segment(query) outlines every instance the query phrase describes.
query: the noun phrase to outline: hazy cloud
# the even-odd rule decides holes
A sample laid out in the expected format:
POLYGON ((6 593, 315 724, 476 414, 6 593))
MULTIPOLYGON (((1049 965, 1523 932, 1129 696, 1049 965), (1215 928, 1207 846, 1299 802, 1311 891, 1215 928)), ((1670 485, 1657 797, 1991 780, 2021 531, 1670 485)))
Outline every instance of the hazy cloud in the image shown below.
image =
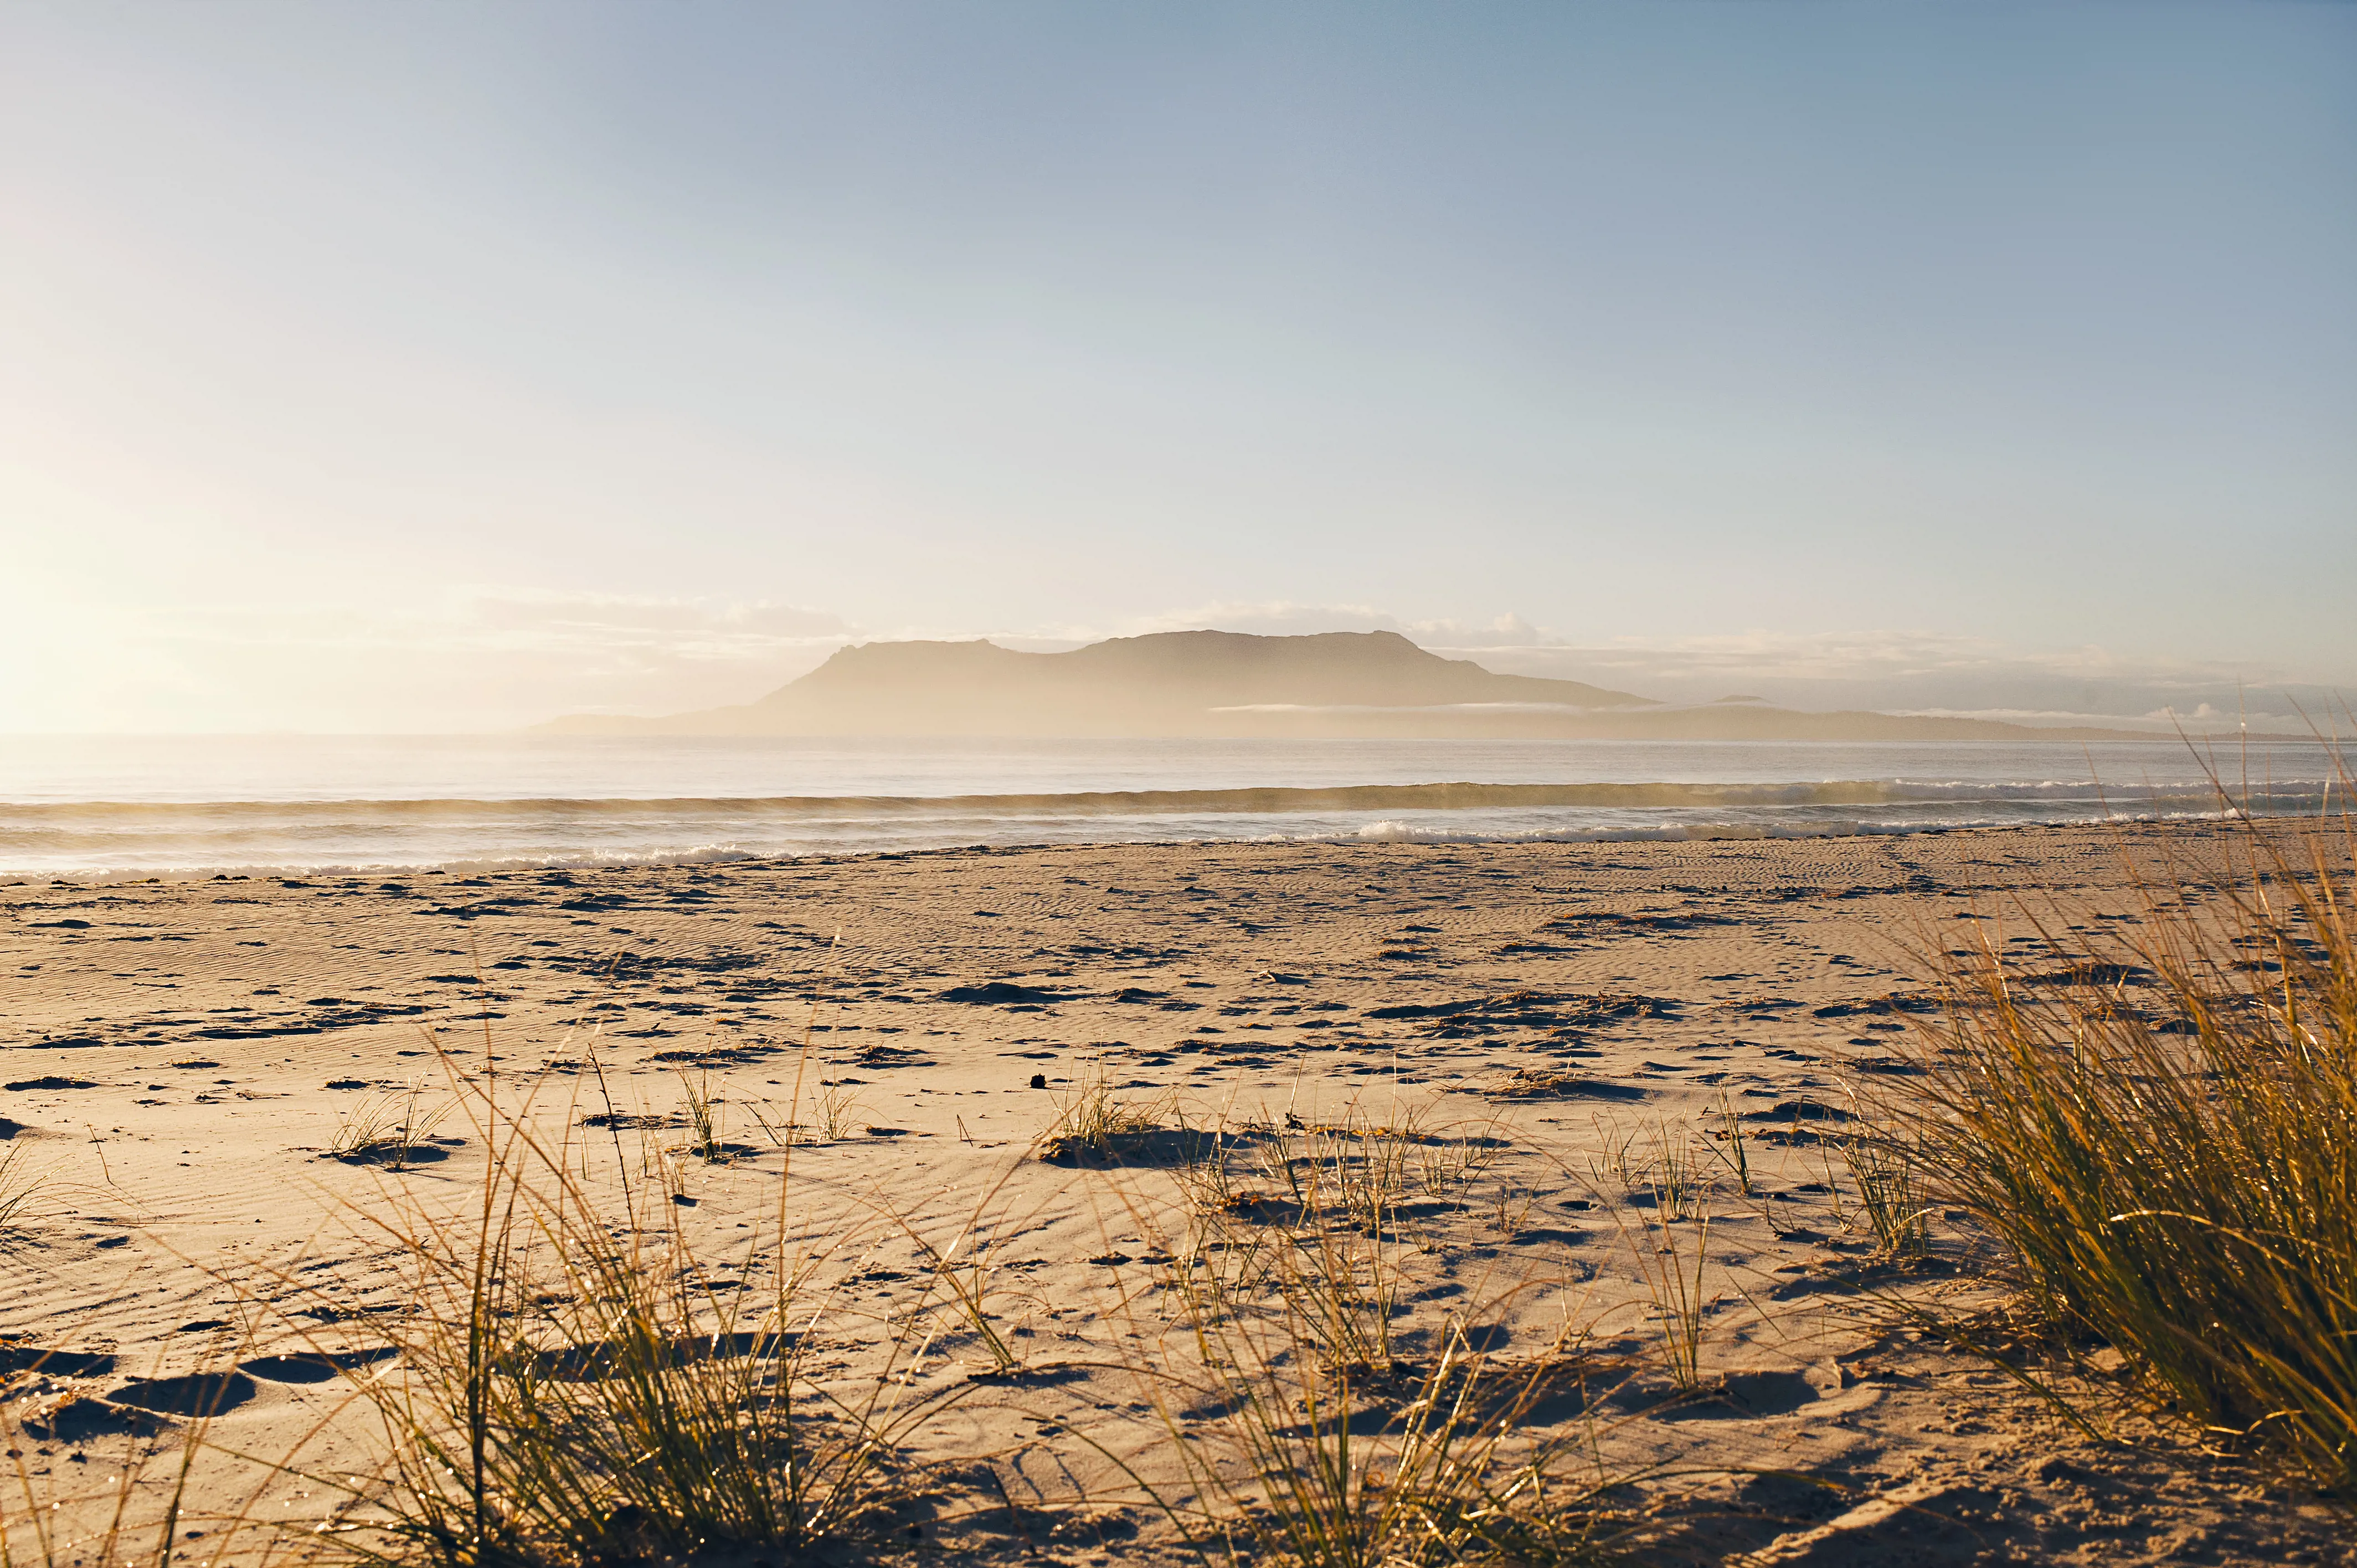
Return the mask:
POLYGON ((471 590, 457 596, 450 618, 452 636, 497 645, 640 656, 666 660, 730 662, 763 659, 814 644, 839 646, 856 630, 838 616, 785 604, 631 596, 604 594, 471 590))
POLYGON ((1512 611, 1485 621, 1405 618, 1365 605, 1304 604, 1288 601, 1230 602, 1199 606, 1140 618, 1112 636, 1187 629, 1214 629, 1265 635, 1301 635, 1331 632, 1393 631, 1423 644, 1478 642, 1485 646, 1522 646, 1544 640, 1544 633, 1512 611))
POLYGON ((813 667, 855 635, 841 617, 785 603, 477 587, 455 590, 436 602, 362 607, 249 605, 125 613, 93 641, 91 655, 57 664, 41 692, 0 698, 0 728, 64 727, 53 714, 71 714, 84 727, 137 730, 475 730, 522 726, 568 711, 664 712, 748 701, 813 667))
POLYGON ((1408 628, 1396 618, 1368 606, 1308 604, 1279 600, 1260 602, 1234 601, 1200 605, 1142 618, 1127 624, 1118 635, 1135 635, 1178 630, 1211 629, 1265 635, 1304 635, 1340 631, 1359 632, 1386 630, 1405 634, 1408 628))
POLYGON ((2029 650, 1988 639, 1891 629, 1813 636, 1739 635, 1581 646, 1551 637, 1534 643, 1459 644, 1434 649, 1507 671, 1584 680, 1674 702, 1702 703, 1740 693, 1803 710, 1862 709, 2053 725, 2085 725, 2168 730, 2179 715, 2208 723, 2241 714, 2271 728, 2305 728, 2298 710, 2319 716, 2337 710, 2343 697, 2328 681, 2298 680, 2276 665, 2131 658, 2094 645, 2029 650))

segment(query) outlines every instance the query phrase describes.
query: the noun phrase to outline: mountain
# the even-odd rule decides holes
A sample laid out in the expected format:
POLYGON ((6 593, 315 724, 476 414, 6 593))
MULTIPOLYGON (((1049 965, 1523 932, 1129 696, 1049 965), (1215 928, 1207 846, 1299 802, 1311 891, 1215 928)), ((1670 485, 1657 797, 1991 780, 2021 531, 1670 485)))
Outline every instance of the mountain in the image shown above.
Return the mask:
POLYGON ((1445 660, 1389 631, 1275 637, 1189 630, 1112 639, 1061 653, 1018 652, 983 640, 879 642, 844 648, 819 669, 749 704, 650 720, 576 715, 541 727, 544 731, 584 733, 1161 735, 1254 734, 1304 710, 1427 709, 1478 703, 1533 703, 1577 709, 1650 705, 1648 699, 1572 681, 1492 673, 1468 660, 1445 660))
POLYGON ((861 736, 1451 737, 1455 738, 2065 739, 2126 738, 2107 730, 2038 730, 1977 720, 1903 718, 1876 714, 1802 714, 1745 700, 1685 709, 1574 681, 1493 673, 1469 660, 1443 659, 1389 631, 1272 637, 1203 630, 1115 639, 1065 652, 1032 654, 979 640, 877 642, 841 649, 821 667, 752 703, 649 719, 579 714, 537 726, 534 733, 861 736))

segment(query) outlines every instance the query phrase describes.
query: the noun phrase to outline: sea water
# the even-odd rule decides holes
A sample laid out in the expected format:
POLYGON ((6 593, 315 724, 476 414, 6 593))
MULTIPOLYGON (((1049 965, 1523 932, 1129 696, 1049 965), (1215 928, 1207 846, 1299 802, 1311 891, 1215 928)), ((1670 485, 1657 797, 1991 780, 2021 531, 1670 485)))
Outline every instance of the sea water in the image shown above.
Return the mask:
POLYGON ((1498 841, 1804 836, 2214 815, 2224 810, 2314 813, 2336 799, 2334 752, 2319 742, 1900 743, 1353 740, 1000 740, 520 736, 0 736, 0 875, 16 878, 689 863, 990 844, 1214 841, 1498 841))

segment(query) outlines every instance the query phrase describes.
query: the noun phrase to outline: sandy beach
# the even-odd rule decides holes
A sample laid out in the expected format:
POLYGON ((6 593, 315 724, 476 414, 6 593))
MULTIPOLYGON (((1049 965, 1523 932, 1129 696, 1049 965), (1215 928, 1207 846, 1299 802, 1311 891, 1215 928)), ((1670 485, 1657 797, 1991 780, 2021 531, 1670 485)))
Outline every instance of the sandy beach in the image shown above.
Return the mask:
POLYGON ((1243 5, 5 0, 0 40, 0 1568, 2357 1568, 2357 547, 2349 431, 2357 427, 2357 4, 1243 5))
MULTIPOLYGON (((16 1466, 0 1505, 107 1498, 126 1450, 160 1451, 135 1486, 144 1509, 169 1489, 190 1374, 220 1374, 186 1530, 225 1561, 309 1551, 344 1498, 292 1475, 264 1482, 247 1455, 340 1477, 381 1470, 384 1433, 351 1387, 416 1305, 384 1219, 464 1209, 479 1190, 485 1096, 533 1129, 597 1191, 660 1192, 719 1302, 774 1277, 778 1224, 813 1262, 830 1378, 872 1383, 891 1344, 909 1388, 959 1391, 905 1435, 908 1458, 949 1484, 920 1541, 1070 1562, 1178 1553, 1178 1536, 1135 1484, 1188 1491, 1148 1371, 1170 1356, 1171 1273, 1280 1199, 1285 1161, 1391 1138, 1410 1162, 1396 1331, 1410 1359, 1452 1314, 1474 1313, 1484 1353, 1582 1367, 1579 1391, 1534 1405, 1531 1432, 1574 1434, 1620 1473, 1649 1472, 1651 1552, 1668 1560, 2147 1563, 2337 1562, 2346 1520, 2258 1472, 2128 1417, 2109 1444, 2074 1429, 2001 1369, 1891 1326, 1894 1298, 1964 1313, 2001 1298, 1972 1239, 1935 1221, 1932 1258, 1908 1271, 1883 1266, 1834 1135, 1904 1080, 1905 1054, 1934 1006, 1929 956, 2030 936, 2022 901, 2089 951, 2139 914, 2123 854, 2205 855, 2209 829, 2169 825, 1695 843, 1065 846, 586 872, 12 885, 1 889, 0 1144, 48 1178, 0 1260, 16 1466), (1240 1164, 1207 1219, 1199 1146, 1137 1142, 1123 1161, 1042 1160, 1035 1143, 1089 1093, 1130 1103, 1170 1137, 1225 1140, 1240 1164), (1658 1238, 1690 1246, 1703 1294, 1698 1388, 1663 1381, 1658 1238), (401 1169, 328 1157, 340 1131, 410 1097, 442 1116, 401 1169), (1006 1376, 933 1282, 943 1253, 980 1259, 986 1308, 1021 1363, 1006 1376), (690 1101, 708 1094, 720 1158, 687 1152, 690 1101), (1665 1224, 1664 1168, 1694 1217, 1665 1224)), ((2076 1398, 2119 1416, 2099 1359, 2072 1375, 2076 1398)))

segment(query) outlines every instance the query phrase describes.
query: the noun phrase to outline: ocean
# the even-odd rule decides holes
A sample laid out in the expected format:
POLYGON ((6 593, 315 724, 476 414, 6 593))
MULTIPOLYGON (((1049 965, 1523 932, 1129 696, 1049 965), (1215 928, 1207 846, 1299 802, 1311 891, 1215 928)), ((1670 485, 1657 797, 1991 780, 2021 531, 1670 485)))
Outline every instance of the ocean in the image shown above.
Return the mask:
POLYGON ((160 875, 675 864, 985 845, 1186 841, 1487 842, 1804 836, 2216 815, 2211 768, 2251 811, 2313 813, 2338 797, 2332 751, 2321 743, 2255 742, 2200 756, 2179 740, 2103 744, 1075 740, 925 741, 778 738, 482 736, 0 736, 0 876, 115 879, 160 875))

